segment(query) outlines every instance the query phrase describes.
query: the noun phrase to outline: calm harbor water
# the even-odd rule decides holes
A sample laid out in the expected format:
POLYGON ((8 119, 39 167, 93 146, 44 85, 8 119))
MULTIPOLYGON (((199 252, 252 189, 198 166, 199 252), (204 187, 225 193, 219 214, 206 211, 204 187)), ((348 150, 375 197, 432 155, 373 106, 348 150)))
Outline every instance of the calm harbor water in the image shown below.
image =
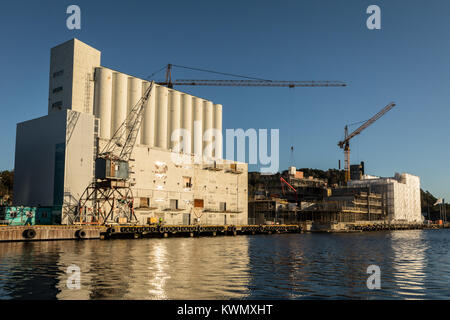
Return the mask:
POLYGON ((61 241, 22 243, 0 243, 0 299, 7 299, 450 299, 450 229, 444 230, 420 230, 364 233, 358 234, 298 234, 221 237, 124 240, 61 241), (381 290, 369 290, 365 284, 369 276, 366 272, 369 265, 378 265, 381 270, 381 290), (68 265, 77 265, 81 270, 81 286, 77 291, 66 288, 68 276, 66 272, 68 265))

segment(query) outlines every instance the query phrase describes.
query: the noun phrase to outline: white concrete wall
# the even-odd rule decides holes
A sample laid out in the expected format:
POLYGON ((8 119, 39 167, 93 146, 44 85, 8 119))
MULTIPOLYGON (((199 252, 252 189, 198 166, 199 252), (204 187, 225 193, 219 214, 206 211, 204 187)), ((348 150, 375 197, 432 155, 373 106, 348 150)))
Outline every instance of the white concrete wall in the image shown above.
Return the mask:
POLYGON ((92 114, 93 110, 94 86, 94 68, 100 66, 101 62, 101 52, 98 50, 74 38, 74 50, 73 73, 72 98, 72 110, 92 114))
POLYGON ((15 163, 14 192, 14 204, 28 206, 50 206, 63 204, 54 203, 55 171, 55 151, 56 145, 64 145, 64 166, 62 174, 63 184, 61 191, 66 193, 67 201, 71 197, 78 200, 84 190, 92 179, 93 169, 93 152, 94 140, 93 136, 94 124, 94 116, 68 110, 63 112, 53 113, 43 117, 17 124, 15 163))
MULTIPOLYGON (((132 178, 135 184, 132 188, 135 201, 136 212, 139 217, 140 223, 146 223, 148 217, 163 217, 166 224, 183 224, 183 215, 191 214, 191 224, 195 223, 193 218, 200 218, 200 224, 247 224, 248 217, 247 194, 248 183, 247 164, 243 163, 237 163, 238 168, 243 173, 237 174, 228 172, 231 161, 227 161, 223 164, 218 166, 224 169, 217 171, 205 169, 206 164, 177 164, 172 157, 174 153, 157 148, 151 148, 144 146, 136 146, 133 152, 133 173, 132 178), (149 197, 151 209, 139 208, 139 197, 149 197), (204 210, 193 209, 193 199, 204 199, 204 210), (179 211, 170 210, 170 199, 178 199, 179 211), (185 188, 183 177, 191 177, 192 188, 185 188), (226 202, 227 212, 218 212, 220 208, 220 202, 226 202), (216 212, 206 212, 208 209, 216 212)), ((188 158, 194 160, 193 155, 188 158)), ((106 142, 102 140, 101 145, 106 142)))
MULTIPOLYGON (((66 206, 71 206, 76 205, 86 188, 93 181, 94 167, 94 116, 89 114, 68 111, 67 122, 67 128, 70 128, 72 132, 67 129, 66 140, 65 177, 64 175, 64 202, 66 206)), ((67 223, 64 213, 62 223, 67 223)), ((63 213, 69 208, 66 207, 63 213)))
POLYGON ((14 182, 14 205, 33 206, 52 206, 53 202, 55 158, 55 145, 65 143, 66 117, 66 112, 58 112, 39 118, 23 122, 17 124, 15 153, 14 182))
MULTIPOLYGON (((146 223, 149 217, 162 217, 167 224, 181 224, 186 223, 187 214, 190 214, 190 223, 194 224, 196 217, 200 224, 247 224, 248 216, 247 197, 248 189, 247 163, 237 163, 238 174, 230 172, 230 164, 235 162, 225 160, 223 164, 216 165, 221 170, 208 170, 211 166, 203 163, 195 164, 193 154, 186 157, 193 162, 184 164, 176 161, 176 154, 163 149, 137 145, 133 152, 132 181, 136 183, 132 188, 140 224, 146 223), (140 197, 150 197, 150 206, 154 208, 139 209, 140 197), (193 208, 194 199, 202 199, 205 205, 202 209, 193 208), (170 210, 170 199, 176 199, 180 210, 170 210), (191 177, 192 187, 186 187, 184 177, 191 177), (226 211, 220 211, 220 202, 226 202, 226 211)), ((15 205, 34 206, 40 205, 45 206, 61 205, 54 202, 55 156, 55 145, 65 145, 63 153, 64 158, 63 171, 64 212, 72 205, 76 204, 82 194, 93 178, 94 136, 94 116, 87 114, 68 110, 64 112, 54 113, 44 117, 18 124, 17 134, 14 191, 15 205)), ((100 150, 107 140, 100 139, 100 150)), ((64 213, 62 223, 67 223, 64 213)))

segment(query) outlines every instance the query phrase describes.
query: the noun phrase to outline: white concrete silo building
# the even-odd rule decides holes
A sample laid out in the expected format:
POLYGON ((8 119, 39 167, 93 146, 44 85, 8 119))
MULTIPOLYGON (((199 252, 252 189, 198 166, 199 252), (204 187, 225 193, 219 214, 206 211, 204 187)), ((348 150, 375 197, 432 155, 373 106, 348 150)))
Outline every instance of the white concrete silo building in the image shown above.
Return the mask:
MULTIPOLYGON (((17 124, 14 194, 15 205, 41 206, 53 206, 65 210, 75 203, 92 179, 95 155, 113 135, 149 85, 148 81, 100 65, 101 52, 76 39, 72 39, 51 49, 48 115, 43 117, 17 124), (33 162, 25 161, 33 154, 33 162)), ((168 223, 192 223, 241 224, 247 224, 247 164, 222 160, 223 137, 212 137, 210 128, 222 132, 222 105, 172 89, 157 85, 146 106, 140 130, 133 153, 132 173, 134 204, 141 223, 145 223, 149 217, 162 217, 168 223), (172 149, 182 142, 187 143, 183 153, 192 159, 192 163, 174 163, 172 149), (172 136, 172 132, 178 129, 187 130, 185 137, 172 136), (208 170, 211 159, 221 164, 213 170, 208 170), (207 147, 214 139, 216 150, 207 147), (236 164, 238 170, 228 170, 232 164, 236 164), (200 158, 203 162, 195 163, 200 158)), ((62 212, 62 223, 68 221, 62 212)))

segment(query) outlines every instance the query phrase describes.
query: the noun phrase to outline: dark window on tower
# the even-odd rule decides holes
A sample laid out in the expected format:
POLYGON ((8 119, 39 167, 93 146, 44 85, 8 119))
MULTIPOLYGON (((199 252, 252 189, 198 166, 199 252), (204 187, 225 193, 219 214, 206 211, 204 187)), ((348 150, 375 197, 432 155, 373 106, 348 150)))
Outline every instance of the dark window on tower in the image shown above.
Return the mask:
POLYGON ((52 108, 56 108, 61 109, 62 105, 62 101, 58 101, 52 104, 52 108))
POLYGON ((64 72, 64 70, 61 70, 53 73, 53 78, 60 76, 62 76, 64 72))
POLYGON ((59 92, 63 90, 63 87, 61 86, 53 89, 53 93, 55 93, 59 92))

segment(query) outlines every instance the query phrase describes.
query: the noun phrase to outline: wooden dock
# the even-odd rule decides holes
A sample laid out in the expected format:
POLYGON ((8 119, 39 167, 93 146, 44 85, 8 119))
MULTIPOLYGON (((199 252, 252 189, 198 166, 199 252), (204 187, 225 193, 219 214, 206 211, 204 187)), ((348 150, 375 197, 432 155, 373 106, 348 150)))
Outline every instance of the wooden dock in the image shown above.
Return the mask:
POLYGON ((44 241, 55 240, 100 239, 107 228, 102 226, 91 226, 61 225, 51 225, 47 226, 39 225, 35 225, 31 226, 0 226, 0 242, 23 241, 44 241))
POLYGON ((231 225, 169 225, 155 226, 115 226, 109 227, 103 235, 105 239, 121 238, 125 238, 168 237, 185 237, 208 236, 231 236, 244 235, 267 234, 292 233, 297 233, 301 232, 300 226, 296 225, 237 225, 239 226, 231 225))
POLYGON ((297 225, 245 225, 241 226, 227 225, 164 225, 160 226, 154 225, 129 225, 107 226, 63 225, 44 226, 35 225, 31 226, 0 226, 0 242, 25 241, 75 240, 96 239, 112 239, 123 238, 134 239, 156 237, 187 237, 210 236, 227 236, 288 233, 296 233, 301 232, 301 228, 297 225))
POLYGON ((359 222, 354 222, 350 223, 346 222, 329 222, 327 223, 313 222, 309 224, 302 225, 302 229, 305 231, 314 232, 335 232, 339 233, 344 232, 359 232, 382 231, 407 230, 436 229, 450 228, 450 224, 437 225, 439 224, 432 224, 412 223, 392 222, 394 223, 379 221, 361 221, 359 222))
POLYGON ((123 225, 109 226, 65 225, 52 225, 46 226, 42 225, 24 226, 0 226, 0 242, 25 241, 75 240, 94 239, 118 239, 123 238, 128 239, 151 238, 184 237, 217 236, 232 236, 245 235, 293 233, 308 232, 355 232, 399 230, 424 229, 432 229, 449 228, 450 224, 440 225, 410 224, 366 223, 357 223, 347 224, 330 224, 272 225, 164 225, 160 226, 156 225, 123 225))

